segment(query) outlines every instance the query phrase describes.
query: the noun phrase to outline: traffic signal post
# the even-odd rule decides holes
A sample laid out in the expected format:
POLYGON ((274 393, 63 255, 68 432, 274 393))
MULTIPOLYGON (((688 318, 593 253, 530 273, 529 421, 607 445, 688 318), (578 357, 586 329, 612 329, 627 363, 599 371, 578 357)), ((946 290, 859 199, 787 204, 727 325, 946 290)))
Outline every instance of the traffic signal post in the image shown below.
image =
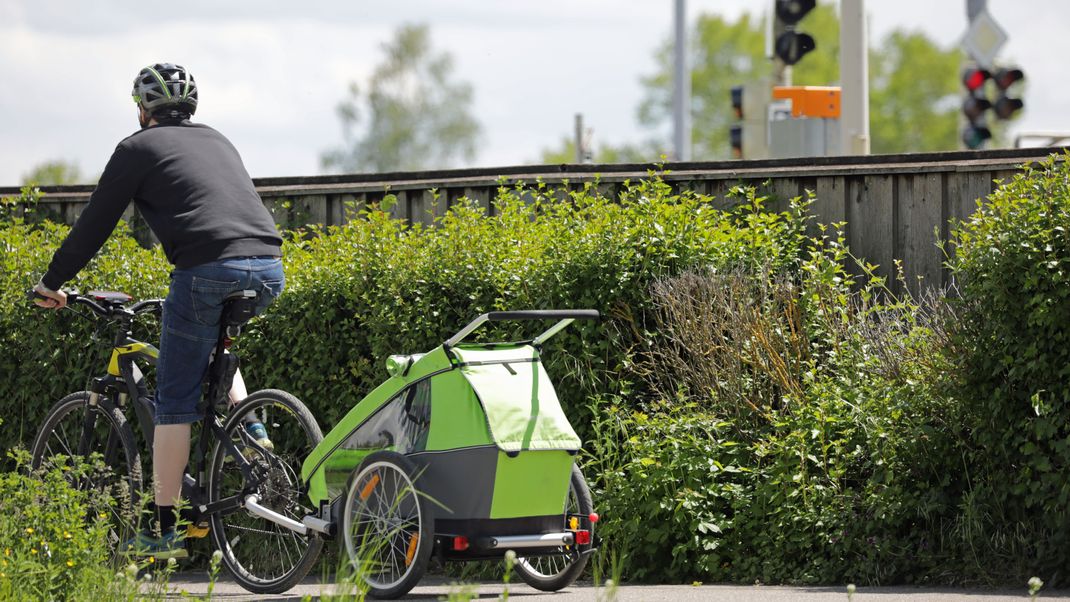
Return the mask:
POLYGON ((964 49, 974 62, 963 67, 962 82, 965 90, 961 110, 963 121, 961 140, 965 147, 972 150, 982 149, 993 134, 986 117, 990 111, 997 120, 1008 120, 1025 107, 1023 102, 1013 90, 1025 78, 1023 70, 1018 67, 1000 67, 995 64, 995 58, 1007 39, 1007 35, 987 10, 987 0, 967 0, 967 17, 970 24, 962 43, 964 49), (986 90, 989 86, 995 88, 995 101, 991 100, 986 90))
MULTIPOLYGON (((729 135, 733 156, 739 159, 756 159, 838 155, 845 152, 868 154, 868 97, 866 77, 867 70, 864 28, 864 0, 841 0, 841 13, 857 16, 856 32, 845 42, 841 33, 841 48, 847 47, 859 55, 851 65, 841 66, 845 81, 861 87, 851 94, 841 93, 841 87, 791 85, 791 68, 818 46, 812 35, 801 30, 800 23, 816 6, 816 0, 775 0, 767 45, 767 55, 774 63, 774 72, 771 78, 736 86, 731 89, 731 99, 737 122, 730 128, 729 135), (842 110, 843 114, 852 116, 850 132, 844 132, 841 126, 841 102, 844 97, 853 102, 853 111, 842 110)), ((841 30, 852 26, 846 23, 841 30)))

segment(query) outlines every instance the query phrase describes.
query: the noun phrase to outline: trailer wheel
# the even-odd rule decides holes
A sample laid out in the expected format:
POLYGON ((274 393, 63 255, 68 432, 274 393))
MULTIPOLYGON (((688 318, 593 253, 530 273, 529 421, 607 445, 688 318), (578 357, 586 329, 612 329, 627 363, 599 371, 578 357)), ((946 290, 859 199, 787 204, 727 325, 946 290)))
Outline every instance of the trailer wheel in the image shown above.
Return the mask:
MULTIPOLYGON (((581 554, 576 545, 569 548, 559 548, 559 554, 554 555, 518 558, 515 569, 523 581, 535 589, 548 592, 557 591, 569 586, 579 577, 586 565, 588 556, 581 554)), ((593 511, 593 503, 589 488, 583 475, 578 466, 573 465, 566 505, 564 513, 566 517, 571 514, 590 515, 593 511)))
POLYGON ((367 583, 369 596, 378 599, 392 599, 404 595, 416 585, 426 570, 434 543, 433 530, 434 520, 430 502, 416 490, 415 483, 417 476, 414 464, 403 455, 389 451, 378 451, 369 455, 348 480, 341 522, 341 539, 355 577, 367 583))

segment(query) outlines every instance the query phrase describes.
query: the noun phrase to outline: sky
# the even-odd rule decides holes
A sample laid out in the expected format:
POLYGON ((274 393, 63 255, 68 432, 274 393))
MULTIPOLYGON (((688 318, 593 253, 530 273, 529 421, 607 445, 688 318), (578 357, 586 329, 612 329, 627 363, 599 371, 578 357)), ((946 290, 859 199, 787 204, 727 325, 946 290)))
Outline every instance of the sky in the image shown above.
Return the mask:
MULTIPOLYGON (((543 149, 555 147, 572 134, 575 113, 582 113, 595 145, 637 143, 652 134, 639 124, 636 113, 644 94, 639 78, 655 72, 655 53, 672 33, 674 0, 393 0, 389 3, 352 0, 186 0, 178 4, 120 0, 75 0, 0 0, 0 186, 15 186, 36 164, 59 159, 75 162, 84 174, 99 175, 116 144, 138 128, 130 91, 133 78, 143 65, 169 61, 187 66, 198 81, 200 102, 195 120, 214 126, 234 142, 253 177, 321 174, 319 155, 342 144, 342 128, 335 109, 353 80, 363 84, 383 57, 382 48, 401 24, 428 24, 434 49, 452 54, 456 78, 473 84, 473 112, 483 129, 475 160, 464 166, 497 167, 537 162, 543 149)), ((1070 3, 1063 0, 989 0, 987 9, 1010 36, 998 59, 1020 65, 1026 73, 1025 110, 1009 131, 1070 130, 1070 78, 1066 77, 1065 57, 1070 56, 1070 3)), ((967 28, 965 0, 867 0, 870 45, 895 29, 921 30, 944 48, 956 45, 967 28)), ((687 0, 688 19, 715 12, 733 20, 746 11, 761 15, 773 2, 752 0, 687 0)))

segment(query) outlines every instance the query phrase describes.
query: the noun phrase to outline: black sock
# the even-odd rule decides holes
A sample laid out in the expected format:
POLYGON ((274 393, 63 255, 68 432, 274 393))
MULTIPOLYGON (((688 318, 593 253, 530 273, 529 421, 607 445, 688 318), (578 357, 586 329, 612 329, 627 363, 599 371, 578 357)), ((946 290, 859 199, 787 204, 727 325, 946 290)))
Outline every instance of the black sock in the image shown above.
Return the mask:
POLYGON ((173 505, 169 505, 165 506, 161 505, 157 505, 157 519, 159 526, 161 536, 165 535, 174 529, 176 519, 173 505))

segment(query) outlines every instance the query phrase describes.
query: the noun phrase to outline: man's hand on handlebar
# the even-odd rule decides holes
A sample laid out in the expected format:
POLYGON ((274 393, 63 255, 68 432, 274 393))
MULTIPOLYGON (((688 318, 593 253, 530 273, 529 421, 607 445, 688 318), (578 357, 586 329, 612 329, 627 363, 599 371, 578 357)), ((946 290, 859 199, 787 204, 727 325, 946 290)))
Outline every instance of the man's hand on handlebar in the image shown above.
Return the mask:
POLYGON ((51 309, 63 309, 67 304, 67 294, 62 291, 54 291, 46 287, 39 281, 35 286, 33 290, 36 296, 34 303, 40 307, 51 309))

